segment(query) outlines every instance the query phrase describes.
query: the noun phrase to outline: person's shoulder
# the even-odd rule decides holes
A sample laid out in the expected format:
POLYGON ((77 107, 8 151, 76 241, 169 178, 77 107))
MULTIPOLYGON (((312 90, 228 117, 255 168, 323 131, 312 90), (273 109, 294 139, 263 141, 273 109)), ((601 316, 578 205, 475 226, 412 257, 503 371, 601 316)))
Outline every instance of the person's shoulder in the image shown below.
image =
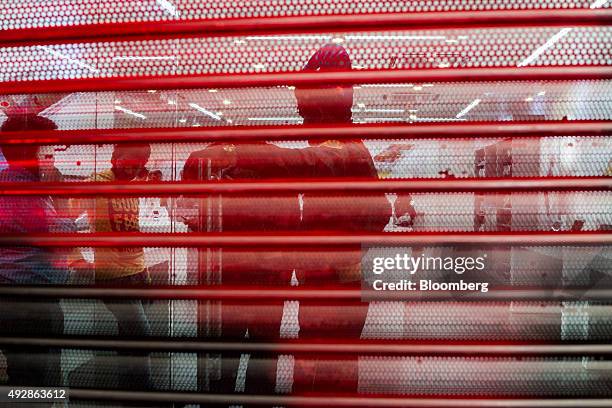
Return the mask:
POLYGON ((187 160, 191 161, 212 158, 225 154, 230 153, 235 149, 235 145, 228 143, 214 143, 209 145, 202 149, 191 152, 187 160))
POLYGON ((236 145, 229 143, 216 143, 207 146, 203 149, 192 152, 186 160, 183 171, 183 180, 200 180, 202 172, 206 173, 209 170, 215 172, 219 169, 225 169, 235 165, 236 161, 237 151, 236 145))
POLYGON ((89 179, 88 177, 87 181, 99 182, 103 182, 114 181, 115 177, 114 174, 111 169, 109 169, 93 174, 89 179))

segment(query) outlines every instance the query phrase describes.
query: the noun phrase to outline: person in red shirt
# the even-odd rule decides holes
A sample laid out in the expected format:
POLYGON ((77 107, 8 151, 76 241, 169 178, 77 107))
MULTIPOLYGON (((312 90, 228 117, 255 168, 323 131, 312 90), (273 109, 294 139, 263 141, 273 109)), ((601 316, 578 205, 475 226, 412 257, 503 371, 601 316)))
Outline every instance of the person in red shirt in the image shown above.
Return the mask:
MULTIPOLYGON (((410 226, 416 215, 409 195, 398 195, 393 205, 385 194, 278 194, 263 196, 210 196, 203 198, 183 199, 183 205, 199 211, 199 216, 183 218, 192 231, 205 232, 319 231, 324 232, 380 232, 389 226, 410 226)), ((264 142, 214 143, 190 155, 182 171, 182 180, 192 182, 211 180, 258 180, 283 179, 296 181, 318 179, 378 179, 378 174, 370 153, 361 140, 310 140, 308 147, 293 149, 264 142)), ((360 287, 362 249, 358 247, 347 250, 254 250, 247 248, 200 251, 198 283, 277 286, 300 285, 324 286, 341 284, 360 287)), ((200 335, 209 335, 209 327, 220 327, 221 336, 245 339, 279 339, 284 307, 283 303, 249 304, 223 301, 219 313, 204 312, 201 307, 200 335)), ((298 110, 306 125, 351 123, 352 119, 353 86, 327 86, 315 88, 299 88, 295 90, 298 110)), ((219 379, 216 391, 274 392, 277 366, 276 358, 253 358, 242 384, 230 385, 232 376, 219 379)), ((337 45, 325 45, 311 57, 303 70, 351 69, 351 61, 346 49, 337 45)), ((332 315, 322 316, 317 313, 323 308, 305 306, 299 309, 299 337, 315 337, 321 328, 332 329, 334 321, 333 307, 324 309, 332 315)), ((357 305, 348 320, 337 322, 340 335, 359 338, 366 318, 367 307, 357 305)), ((295 366, 295 384, 308 383, 317 370, 314 360, 296 359, 295 366)), ((242 359, 225 358, 223 372, 238 373, 242 359)), ((350 360, 348 371, 356 373, 357 360, 350 360)))
MULTIPOLYGON (((416 215, 409 195, 399 195, 393 204, 384 194, 282 194, 251 196, 210 196, 205 198, 183 199, 181 204, 199 211, 199 215, 182 219, 193 231, 207 232, 268 231, 340 231, 344 232, 359 231, 380 232, 388 226, 410 226, 416 215)), ((283 179, 295 181, 330 178, 353 179, 378 179, 378 173, 369 152, 361 140, 310 140, 307 148, 286 148, 263 142, 214 143, 201 150, 191 153, 184 166, 181 180, 193 182, 208 180, 258 180, 283 179)), ((243 283, 248 280, 243 271, 247 269, 261 271, 253 283, 288 284, 287 267, 297 263, 296 273, 300 284, 312 277, 321 282, 323 268, 327 274, 327 284, 350 279, 357 283, 361 277, 359 271, 360 255, 340 256, 328 252, 310 257, 311 263, 297 252, 269 253, 265 257, 260 253, 224 250, 222 258, 214 257, 205 262, 213 270, 216 264, 222 262, 222 283, 243 283), (352 278, 347 275, 347 268, 357 272, 352 278)), ((339 124, 352 122, 353 86, 328 86, 321 88, 296 88, 295 93, 298 110, 305 124, 339 124)), ((350 69, 351 61, 347 51, 339 45, 326 45, 317 51, 306 64, 304 70, 350 69)))

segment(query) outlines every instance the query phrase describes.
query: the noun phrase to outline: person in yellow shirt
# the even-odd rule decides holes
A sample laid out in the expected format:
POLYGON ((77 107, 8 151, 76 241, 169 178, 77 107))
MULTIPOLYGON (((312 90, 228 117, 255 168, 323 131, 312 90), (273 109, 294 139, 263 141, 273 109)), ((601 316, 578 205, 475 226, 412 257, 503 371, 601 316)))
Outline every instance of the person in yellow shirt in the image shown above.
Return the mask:
MULTIPOLYGON (((93 202, 93 206, 88 212, 93 232, 109 232, 126 233, 139 231, 139 197, 97 197, 93 202)), ((108 283, 117 279, 130 277, 137 280, 145 281, 145 271, 144 252, 142 247, 113 247, 109 248, 95 248, 95 280, 99 283, 108 283)), ((130 178, 131 172, 122 177, 116 174, 123 171, 118 168, 113 168, 93 175, 88 181, 102 182, 131 181, 136 177, 130 178)), ((132 154, 132 151, 117 147, 113 155, 116 163, 122 160, 123 154, 132 154)), ((144 153, 142 153, 141 162, 145 160, 144 153)))
MULTIPOLYGON (((94 265, 87 263, 82 256, 77 256, 72 266, 81 272, 93 270, 95 283, 123 287, 149 284, 148 272, 145 266, 144 251, 142 247, 113 247, 111 248, 94 248, 94 265)), ((139 231, 139 197, 100 197, 87 201, 79 200, 79 208, 74 215, 79 216, 85 211, 90 221, 91 232, 108 232, 127 233, 139 231)), ((135 180, 146 171, 145 166, 149 159, 151 151, 150 144, 119 144, 114 147, 111 159, 112 168, 93 175, 88 181, 105 182, 129 182, 135 180)), ((151 336, 151 328, 140 299, 121 299, 119 300, 104 300, 105 305, 117 320, 118 335, 123 338, 136 338, 151 336)), ((148 353, 129 352, 120 353, 119 365, 121 366, 121 384, 139 389, 149 389, 151 384, 150 375, 150 359, 148 353)))

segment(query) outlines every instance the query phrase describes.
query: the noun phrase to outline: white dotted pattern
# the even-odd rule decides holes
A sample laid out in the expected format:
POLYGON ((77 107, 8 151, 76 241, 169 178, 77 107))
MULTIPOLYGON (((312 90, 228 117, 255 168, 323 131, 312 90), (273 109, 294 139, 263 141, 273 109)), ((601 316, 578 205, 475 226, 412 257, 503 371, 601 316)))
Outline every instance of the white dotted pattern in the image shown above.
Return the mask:
POLYGON ((543 1, 521 0, 449 0, 427 1, 422 0, 407 2, 400 0, 249 0, 238 2, 232 1, 170 0, 165 1, 147 0, 4 0, 0 7, 0 27, 4 29, 34 27, 67 26, 90 23, 103 23, 184 19, 206 19, 284 16, 372 13, 436 11, 523 9, 586 8, 593 2, 589 0, 549 0, 543 1))
MULTIPOLYGON (((428 395, 517 396, 535 395, 539 396, 606 395, 609 391, 607 380, 593 369, 586 369, 584 360, 577 358, 544 359, 540 358, 498 358, 432 357, 360 357, 359 362, 359 392, 366 393, 428 395)), ((609 367, 609 363, 592 361, 587 363, 593 366, 609 367)))
POLYGON ((300 329, 299 322, 299 301, 285 301, 284 303, 280 329, 280 338, 298 338, 300 329))
POLYGON ((276 383, 275 392, 280 394, 284 394, 291 393, 293 387, 293 383, 295 360, 294 356, 290 355, 279 355, 277 362, 277 366, 276 383))
MULTIPOLYGON (((300 71, 315 51, 335 38, 340 39, 350 55, 354 69, 367 68, 378 69, 397 68, 476 67, 515 67, 558 32, 558 28, 501 28, 487 29, 380 32, 337 34, 229 37, 217 37, 69 44, 4 48, 0 49, 0 81, 9 81, 161 75, 218 73, 291 72, 300 71)), ((529 65, 547 66, 558 65, 611 65, 612 61, 609 50, 612 33, 611 27, 576 27, 550 47, 529 65)))
MULTIPOLYGON (((356 86, 354 94, 353 119, 354 123, 388 123, 405 124, 441 121, 445 120, 462 121, 557 120, 565 118, 572 120, 612 120, 612 100, 608 99, 612 91, 612 81, 603 81, 547 82, 428 83, 372 86, 368 85, 356 86), (456 115, 477 98, 482 101, 466 115, 457 120, 456 115)), ((273 88, 216 89, 151 92, 123 92, 77 93, 62 97, 50 106, 42 102, 32 104, 32 109, 55 121, 61 129, 185 127, 300 124, 302 120, 298 113, 293 90, 283 87, 273 88), (195 109, 193 103, 215 114, 219 117, 214 118, 195 109), (117 107, 130 111, 121 111, 117 107)), ((433 171, 437 162, 445 161, 454 154, 449 144, 446 151, 434 144, 427 145, 423 142, 410 149, 402 149, 402 157, 428 158, 413 168, 417 170, 423 166, 433 171), (432 158, 429 153, 437 149, 441 158, 432 158)), ((26 96, 0 96, 0 118, 26 106, 26 96)), ((580 150, 568 149, 564 162, 557 161, 556 168, 573 170, 567 161, 579 156, 580 150)), ((553 143, 542 145, 543 151, 558 155, 562 147, 553 143)), ((540 166, 521 169, 521 163, 515 160, 514 172, 534 173, 540 166)), ((474 166, 453 169, 453 175, 460 176, 474 166)), ((476 141, 465 141, 466 149, 472 149, 476 141)), ((606 146, 600 145, 601 149, 592 148, 603 156, 606 146)), ((542 166, 547 166, 550 161, 543 156, 542 166)), ((513 149, 518 152, 520 144, 515 140, 513 149)))

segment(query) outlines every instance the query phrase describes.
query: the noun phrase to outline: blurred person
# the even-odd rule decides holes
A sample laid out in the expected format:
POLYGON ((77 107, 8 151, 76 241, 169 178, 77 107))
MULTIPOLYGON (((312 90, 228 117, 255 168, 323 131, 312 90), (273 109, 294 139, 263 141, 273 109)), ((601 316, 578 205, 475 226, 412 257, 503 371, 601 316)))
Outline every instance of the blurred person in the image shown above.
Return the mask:
POLYGON ((159 170, 153 170, 149 172, 148 173, 148 181, 159 182, 160 182, 163 180, 163 176, 162 171, 158 169, 159 170))
MULTIPOLYGON (((309 146, 305 148, 286 148, 264 142, 224 143, 212 143, 204 149, 191 153, 181 173, 183 181, 258 179, 316 179, 327 178, 378 179, 378 173, 370 153, 361 140, 326 140, 309 140, 309 146)), ((258 201, 250 198, 246 201, 251 203, 239 217, 223 217, 223 230, 267 230, 326 229, 330 227, 330 223, 319 210, 325 205, 325 198, 302 194, 298 197, 292 195, 290 199, 280 196, 258 201), (269 216, 263 215, 268 210, 269 216)), ((391 222, 395 226, 411 226, 416 215, 409 195, 402 195, 391 201, 382 194, 373 199, 369 199, 370 211, 357 219, 341 215, 359 213, 363 203, 358 197, 345 200, 342 210, 333 214, 344 230, 381 230, 391 222)), ((352 122, 353 86, 327 86, 318 88, 295 88, 298 111, 303 118, 305 125, 320 124, 344 124, 352 122)), ((342 46, 329 44, 322 47, 310 59, 303 70, 309 71, 351 69, 351 61, 347 52, 342 46)), ((206 228, 199 219, 186 217, 182 220, 194 230, 206 228)), ((180 204, 188 208, 196 207, 201 204, 197 199, 183 198, 180 204)), ((223 201, 223 214, 230 214, 232 203, 223 201)))
MULTIPOLYGON (((148 271, 145 265, 144 251, 143 247, 123 247, 101 248, 94 248, 94 264, 90 265, 84 258, 77 256, 72 263, 82 276, 93 270, 95 283, 119 287, 142 286, 150 283, 148 271)), ((116 232, 127 233, 140 231, 139 222, 139 197, 98 197, 87 201, 79 200, 80 208, 73 214, 75 218, 82 215, 83 208, 90 219, 91 232, 116 232)), ((88 181, 101 182, 130 182, 147 174, 145 166, 150 158, 151 150, 150 144, 116 144, 112 153, 110 169, 93 175, 88 181)), ((151 327, 140 299, 124 299, 120 300, 104 300, 103 303, 116 318, 118 334, 122 339, 146 337, 151 336, 151 327)), ((121 369, 121 384, 141 389, 150 389, 151 373, 149 354, 134 351, 119 352, 121 369)))
MULTIPOLYGON (((300 230, 321 231, 333 229, 347 231, 381 231, 386 228, 410 227, 416 215, 410 196, 406 194, 388 198, 384 195, 332 197, 313 194, 278 194, 274 196, 230 197, 182 198, 178 204, 188 214, 181 219, 194 231, 296 231, 300 230)), ((322 179, 327 178, 378 179, 378 173, 370 153, 361 140, 310 140, 307 148, 286 148, 263 142, 227 143, 212 143, 204 149, 191 153, 182 170, 182 180, 193 182, 208 180, 322 179)), ((306 124, 344 124, 352 122, 353 86, 327 86, 314 89, 296 88, 295 93, 298 111, 306 124)), ((347 51, 339 45, 325 45, 309 59, 304 71, 343 69, 351 69, 351 61, 347 51)), ((329 272, 328 279, 358 282, 360 278, 360 257, 343 258, 341 268, 331 268, 320 255, 313 268, 329 272)), ((273 269, 288 258, 282 254, 265 257, 256 254, 252 257, 261 270, 265 270, 267 263, 273 269)), ((231 278, 232 270, 231 251, 224 251, 222 263, 224 282, 231 278)), ((238 275, 245 262, 235 267, 238 275)), ((324 277, 311 271, 318 280, 324 277)), ((243 260, 249 255, 241 253, 243 260)))
MULTIPOLYGON (((382 231, 387 227, 411 227, 416 215, 409 195, 398 195, 391 201, 384 194, 338 198, 313 194, 279 194, 275 196, 183 198, 181 205, 193 214, 182 219, 194 231, 323 231, 327 230, 358 231, 382 231)), ((309 147, 293 149, 280 147, 266 142, 214 143, 189 155, 182 172, 182 181, 264 179, 320 179, 325 178, 378 179, 378 173, 370 154, 361 140, 325 140, 309 140, 309 147)), ((361 278, 361 250, 338 252, 318 251, 307 254, 299 250, 254 251, 225 248, 220 252, 201 251, 199 283, 226 283, 243 284, 248 279, 257 284, 294 285, 308 281, 323 284, 339 284, 359 285, 361 278), (209 278, 216 273, 220 277, 214 282, 209 278)), ((266 305, 235 305, 225 301, 221 310, 221 331, 224 336, 240 337, 244 339, 278 338, 285 305, 270 303, 266 305)), ((305 125, 324 124, 344 124, 352 122, 353 86, 327 86, 314 89, 295 89, 297 107, 305 125)), ((309 71, 351 68, 351 60, 345 49, 337 45, 326 45, 315 53, 303 69, 309 71)), ((252 379, 247 368, 246 384, 235 387, 246 392, 274 391, 276 360, 262 359, 259 364, 269 364, 267 376, 261 376, 261 369, 252 379)), ((299 336, 315 337, 322 318, 315 310, 301 308, 299 314, 299 336)), ((357 308, 349 323, 339 322, 342 333, 354 338, 361 335, 368 308, 357 308)), ((306 382, 317 370, 296 360, 295 372, 306 382)), ((229 371, 238 370, 238 359, 225 361, 229 371)), ((218 384, 222 392, 232 391, 232 384, 218 384)), ((200 321, 200 326, 215 326, 209 322, 200 321)), ((356 361, 350 360, 351 370, 356 361)))
MULTIPOLYGON (((0 247, 0 285, 18 285, 65 284, 68 277, 67 260, 62 258, 65 252, 33 247, 0 247)), ((64 331, 64 317, 59 298, 43 300, 6 297, 0 300, 0 334, 12 336, 62 336, 64 331)), ((16 196, 2 195, 0 199, 0 231, 4 234, 19 234, 65 232, 76 232, 75 225, 67 217, 63 218, 58 214, 50 196, 16 196)), ((12 348, 6 351, 8 385, 31 386, 62 386, 60 350, 45 347, 33 348, 12 348)), ((13 145, 3 144, 0 148, 8 166, 0 174, 0 182, 15 182, 34 183, 42 181, 38 145, 13 145)), ((42 131, 57 129, 56 123, 44 117, 32 115, 16 115, 8 118, 1 126, 1 132, 42 131)))

